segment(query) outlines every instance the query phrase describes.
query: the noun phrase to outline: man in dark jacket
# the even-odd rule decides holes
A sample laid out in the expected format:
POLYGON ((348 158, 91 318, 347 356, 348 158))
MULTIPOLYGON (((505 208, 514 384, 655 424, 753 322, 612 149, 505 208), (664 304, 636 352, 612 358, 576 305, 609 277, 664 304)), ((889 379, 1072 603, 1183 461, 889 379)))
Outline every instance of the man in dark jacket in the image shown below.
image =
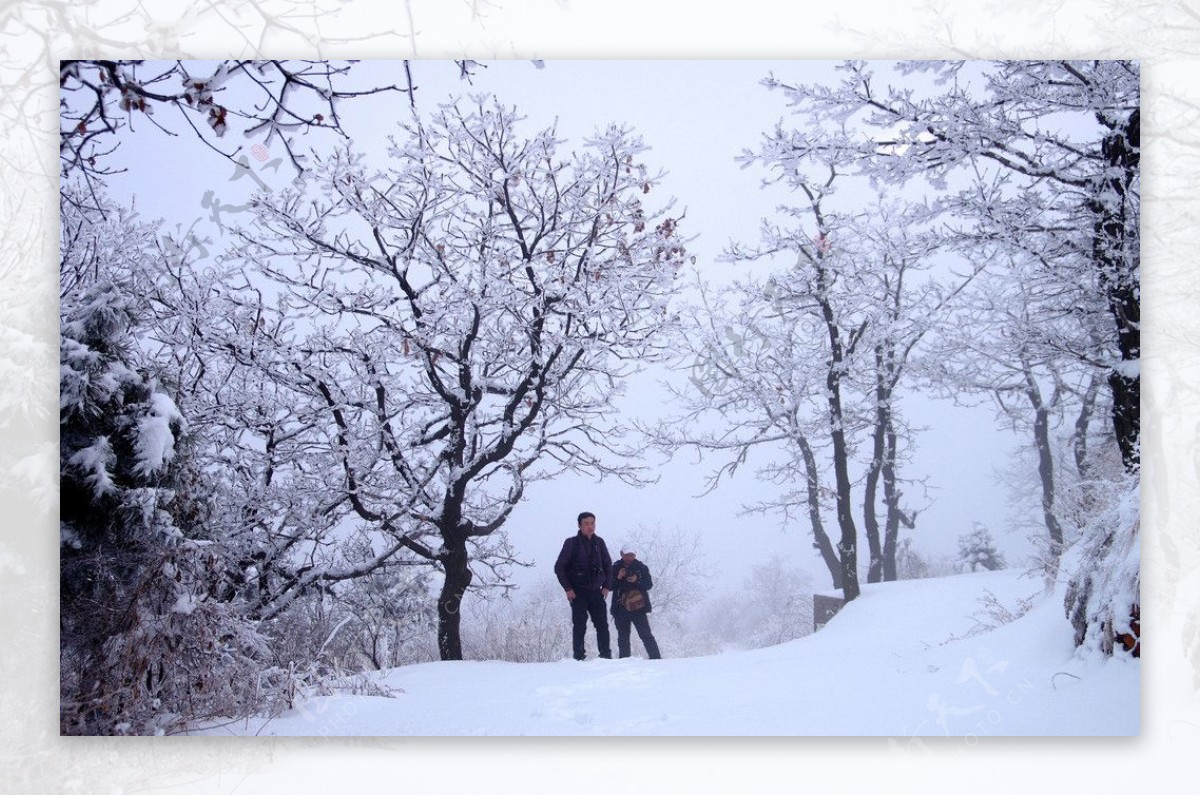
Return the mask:
POLYGON ((573 627, 573 654, 576 661, 585 659, 584 644, 587 622, 589 616, 596 630, 598 652, 600 658, 611 658, 610 636, 605 608, 611 586, 612 560, 603 539, 595 534, 595 514, 584 512, 577 517, 578 533, 566 539, 554 567, 555 573, 566 594, 571 607, 573 627))
POLYGON ((630 628, 635 626, 649 659, 661 659, 659 648, 650 628, 648 616, 652 609, 648 592, 654 584, 648 567, 636 558, 636 550, 632 543, 627 542, 621 545, 621 559, 614 564, 612 612, 617 631, 618 657, 623 658, 630 657, 630 628))

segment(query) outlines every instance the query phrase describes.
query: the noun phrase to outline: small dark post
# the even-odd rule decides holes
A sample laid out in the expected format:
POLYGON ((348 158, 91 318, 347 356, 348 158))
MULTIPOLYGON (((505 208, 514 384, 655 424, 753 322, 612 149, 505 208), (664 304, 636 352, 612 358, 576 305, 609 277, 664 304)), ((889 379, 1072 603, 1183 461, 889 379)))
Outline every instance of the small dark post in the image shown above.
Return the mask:
POLYGON ((846 602, 840 591, 835 591, 813 594, 813 623, 814 631, 819 629, 835 615, 846 602))

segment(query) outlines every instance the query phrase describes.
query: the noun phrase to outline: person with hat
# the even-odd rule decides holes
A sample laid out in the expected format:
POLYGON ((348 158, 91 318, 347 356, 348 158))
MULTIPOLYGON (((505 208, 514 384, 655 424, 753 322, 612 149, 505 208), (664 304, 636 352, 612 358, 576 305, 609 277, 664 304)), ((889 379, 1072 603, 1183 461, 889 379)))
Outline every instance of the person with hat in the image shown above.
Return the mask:
POLYGON ((631 542, 624 542, 620 549, 621 557, 613 566, 613 589, 611 611, 617 631, 618 658, 628 658, 631 653, 630 634, 631 626, 636 628, 649 659, 661 659, 661 654, 657 642, 651 630, 648 615, 652 610, 649 593, 653 583, 650 571, 644 563, 636 558, 636 546, 631 542))

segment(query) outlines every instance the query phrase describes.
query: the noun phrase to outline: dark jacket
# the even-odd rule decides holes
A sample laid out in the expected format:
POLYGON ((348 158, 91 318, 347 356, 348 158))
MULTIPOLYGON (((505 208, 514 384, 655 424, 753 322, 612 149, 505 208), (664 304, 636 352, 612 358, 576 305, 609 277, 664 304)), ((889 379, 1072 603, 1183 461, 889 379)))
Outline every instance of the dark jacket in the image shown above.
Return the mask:
POLYGON ((602 538, 594 534, 590 540, 579 531, 575 536, 566 539, 554 566, 554 571, 560 584, 564 590, 592 590, 611 589, 612 559, 602 538))
POLYGON ((644 563, 635 558, 633 562, 627 565, 621 560, 617 560, 612 566, 612 602, 611 611, 614 615, 628 613, 649 613, 652 609, 649 592, 653 585, 650 571, 644 563), (643 608, 632 612, 626 610, 621 604, 622 595, 632 589, 640 589, 645 595, 645 604, 643 608), (622 570, 626 571, 623 579, 619 577, 622 570))

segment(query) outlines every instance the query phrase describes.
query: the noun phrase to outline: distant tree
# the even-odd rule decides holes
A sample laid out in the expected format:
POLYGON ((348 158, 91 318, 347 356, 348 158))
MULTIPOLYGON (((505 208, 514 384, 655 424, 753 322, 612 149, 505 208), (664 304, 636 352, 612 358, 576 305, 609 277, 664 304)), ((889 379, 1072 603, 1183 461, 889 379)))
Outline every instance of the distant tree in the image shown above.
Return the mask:
POLYGON ((975 521, 972 531, 959 537, 958 546, 958 563, 962 569, 974 572, 980 569, 987 570, 996 570, 1004 568, 1005 564, 1004 557, 996 548, 991 533, 987 527, 981 523, 975 521))
POLYGON ((782 558, 775 556, 763 563, 754 566, 746 580, 745 590, 754 597, 755 609, 749 613, 754 619, 750 640, 753 647, 773 646, 807 635, 813 631, 812 585, 808 576, 798 569, 787 566, 782 558))
POLYGON ((653 606, 655 615, 660 619, 667 615, 681 615, 690 611, 706 589, 706 584, 712 576, 712 563, 703 548, 701 537, 676 525, 668 527, 661 524, 643 524, 635 527, 622 541, 634 543, 639 560, 650 566, 653 578, 653 606))
POLYGON ((570 648, 570 628, 569 615, 565 613, 561 586, 552 577, 546 577, 528 588, 509 590, 499 597, 487 597, 464 604, 464 658, 468 660, 501 660, 517 662, 545 662, 563 660, 570 648))
POLYGON ((736 587, 716 592, 701 604, 688 623, 693 654, 714 654, 730 649, 750 649, 777 645, 812 633, 813 627, 812 583, 808 575, 778 555, 754 566, 736 587))
POLYGON ((898 543, 896 557, 897 579, 901 580, 926 578, 931 576, 930 566, 924 557, 914 549, 911 538, 904 538, 898 543))

